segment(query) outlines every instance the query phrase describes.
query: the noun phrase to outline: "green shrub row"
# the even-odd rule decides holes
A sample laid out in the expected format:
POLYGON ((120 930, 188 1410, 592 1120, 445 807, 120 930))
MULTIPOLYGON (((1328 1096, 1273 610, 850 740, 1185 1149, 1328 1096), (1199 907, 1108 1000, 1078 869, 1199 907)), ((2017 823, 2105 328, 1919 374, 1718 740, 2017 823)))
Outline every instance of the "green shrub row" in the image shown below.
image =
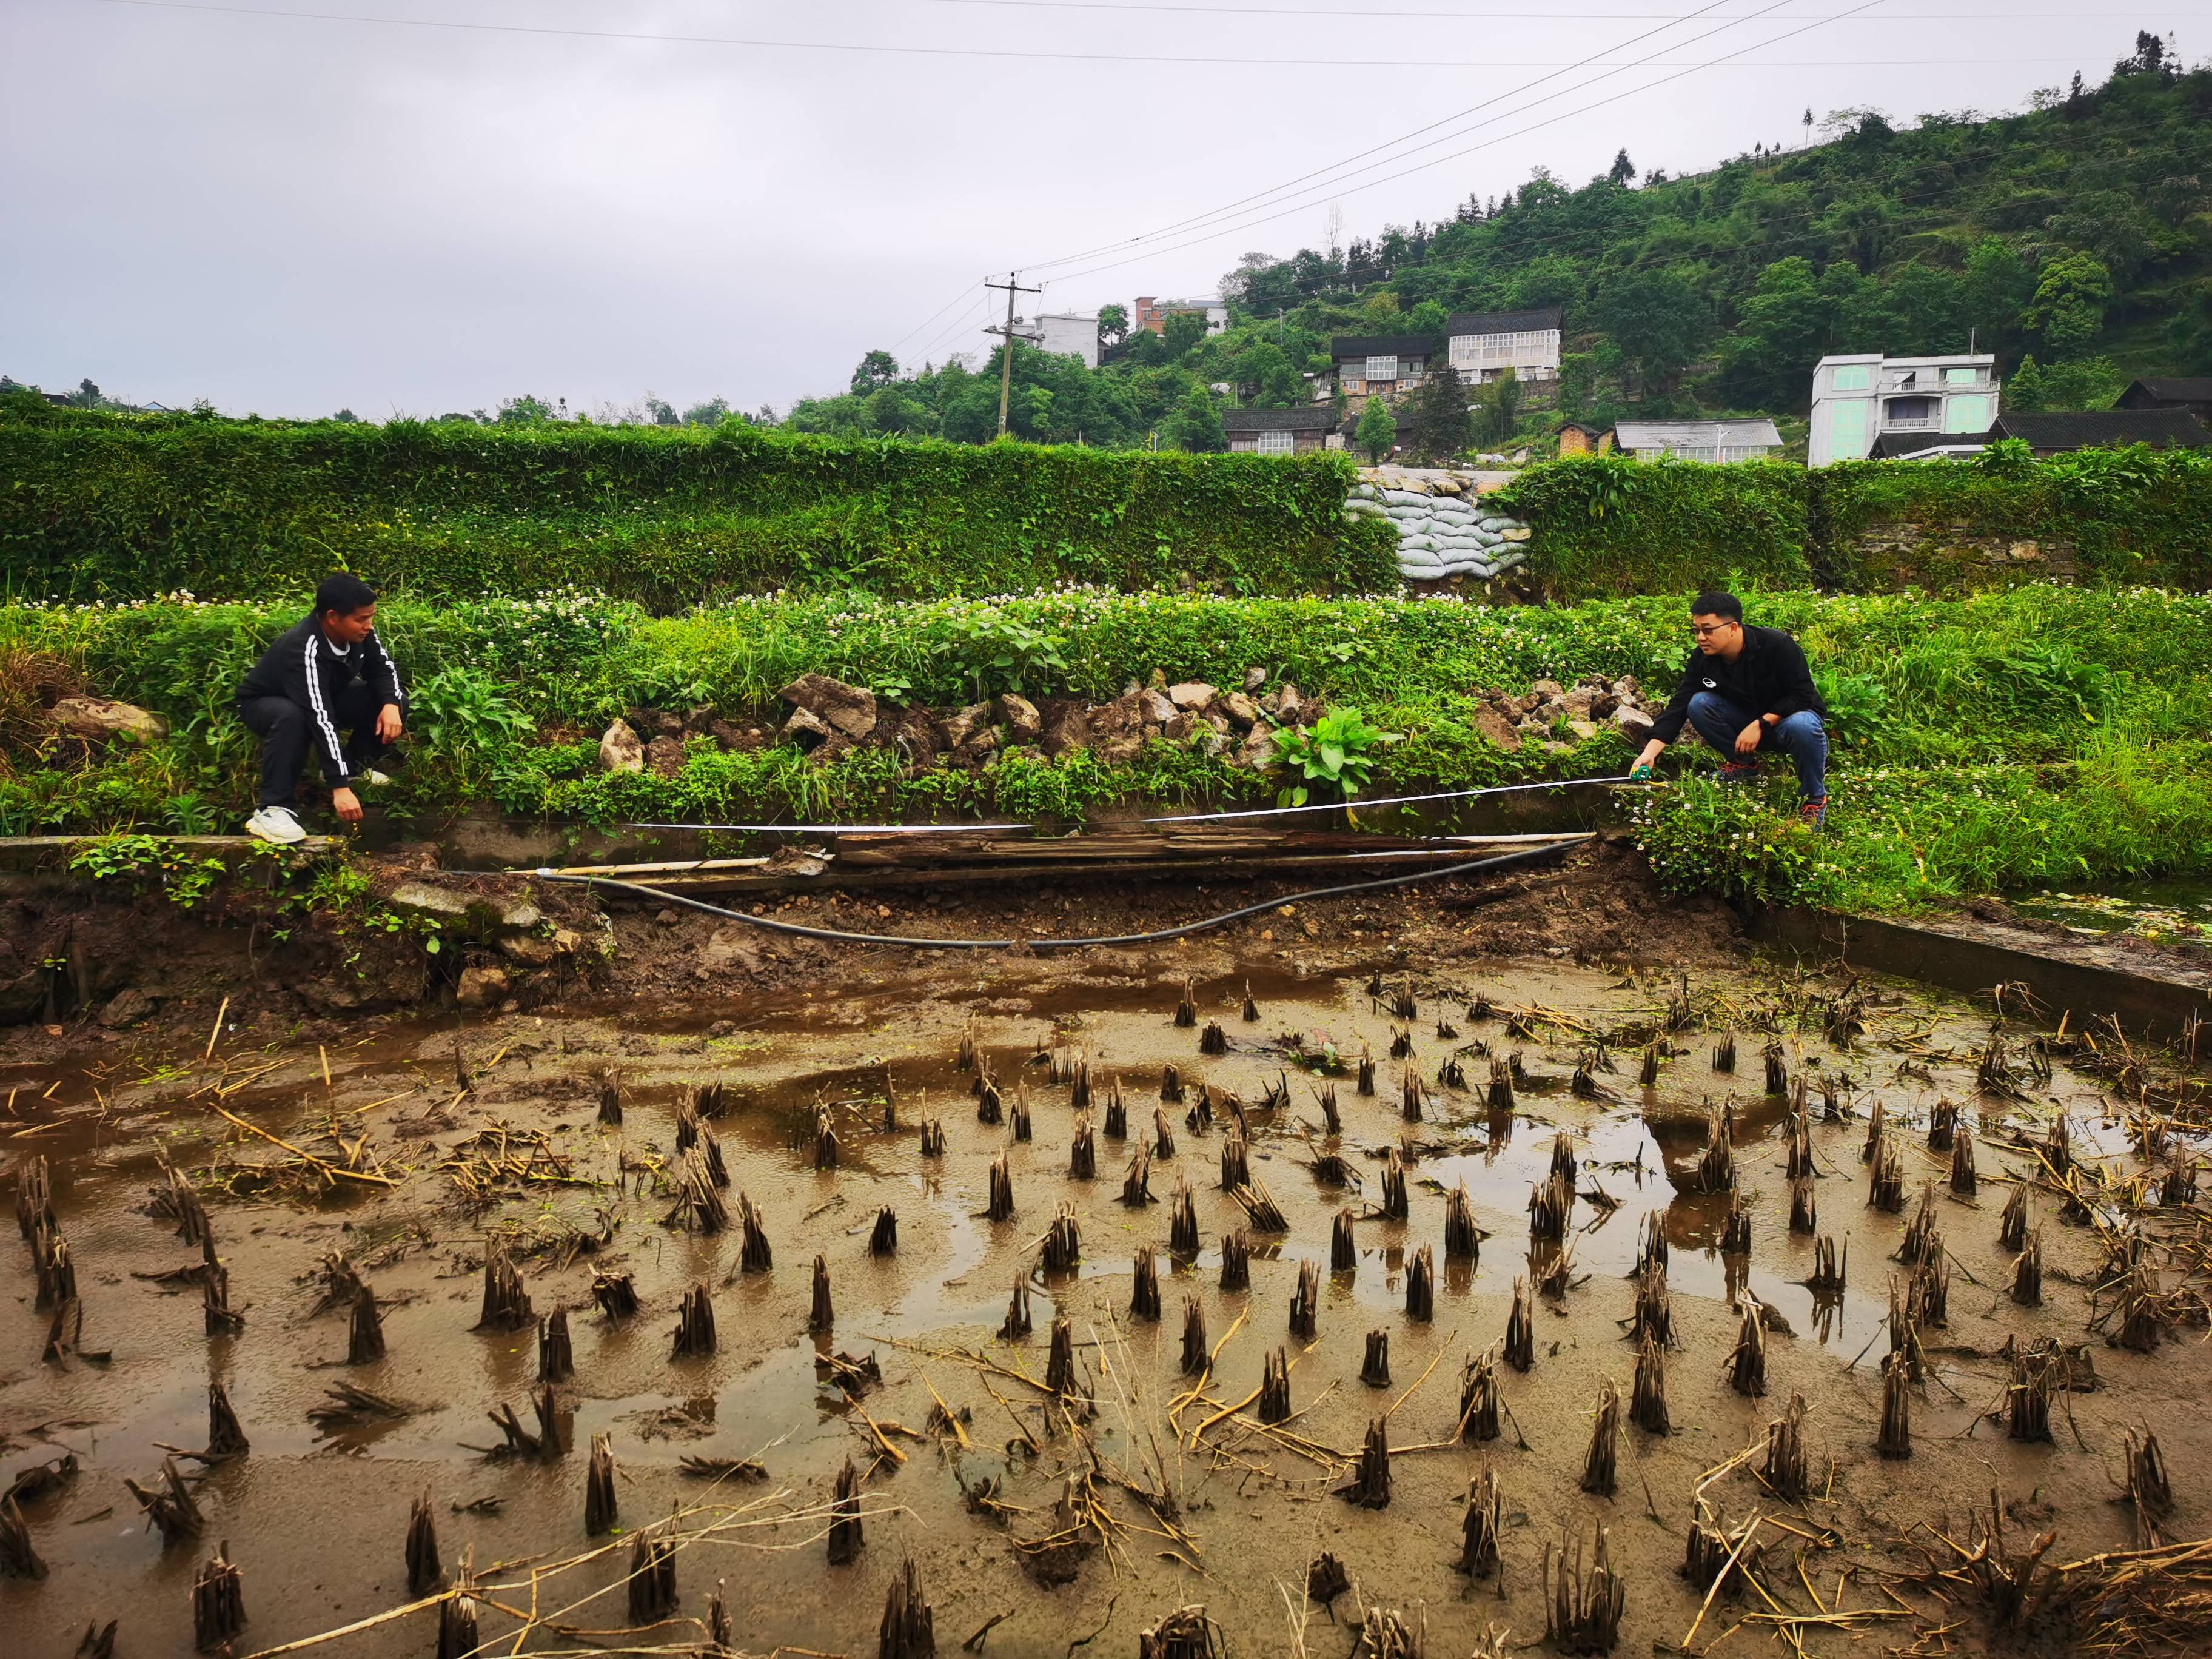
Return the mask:
POLYGON ((1968 461, 1850 463, 1814 471, 1776 462, 1722 466, 1578 457, 1528 468, 1496 501, 1534 527, 1530 574, 1550 597, 1566 599, 1729 585, 1810 582, 1846 592, 1965 591, 2043 574, 2039 567, 1992 567, 1975 541, 2063 543, 2075 550, 2079 580, 2093 584, 2150 583, 2199 592, 2212 586, 2212 451, 2094 450, 2039 462, 2010 443, 1968 461), (1918 526, 1909 556, 1868 550, 1891 539, 1869 530, 1899 523, 1918 526))
POLYGON ((747 592, 848 586, 903 597, 1024 592, 1064 583, 1267 593, 1374 591, 1395 586, 1395 540, 1386 527, 1343 518, 1352 464, 1336 454, 1288 460, 1005 444, 987 447, 804 436, 730 422, 710 430, 555 424, 493 429, 456 422, 296 423, 58 410, 21 394, 0 407, 0 581, 19 597, 127 599, 180 591, 222 598, 304 591, 332 567, 347 568, 396 592, 457 597, 587 587, 666 611, 747 592))
MULTIPOLYGON (((331 567, 353 568, 392 592, 446 599, 588 588, 665 612, 777 591, 858 590, 902 599, 1027 592, 1063 585, 1248 596, 1376 592, 1398 586, 1393 531, 1380 520, 1342 516, 1352 467, 1341 454, 1295 459, 811 437, 729 422, 711 430, 545 425, 489 428, 459 423, 293 423, 58 410, 20 395, 0 404, 0 583, 20 598, 130 599, 180 591, 217 598, 303 592, 331 567)), ((2212 458, 2202 452, 2105 451, 2037 463, 2010 445, 1970 463, 1857 463, 1813 471, 1777 463, 1717 466, 1583 457, 1528 468, 1496 501, 1535 527, 1528 577, 1553 600, 1733 586, 1954 591, 2017 579, 1988 565, 1972 538, 2066 544, 2085 581, 2212 586, 2212 458), (1909 562, 1867 552, 1869 528, 1903 521, 1927 532, 1909 562)))
MULTIPOLYGON (((1030 696, 1105 698, 1154 672, 1227 684, 1259 667, 1393 732, 1370 793, 1618 774, 1631 746, 1609 731, 1554 753, 1533 742, 1509 755, 1474 729, 1478 694, 1597 672, 1666 690, 1687 655, 1683 596, 1493 610, 1438 599, 1232 599, 1076 590, 1000 602, 895 602, 860 593, 748 599, 676 617, 594 598, 387 605, 380 627, 414 689, 415 753, 387 806, 426 825, 468 811, 587 822, 726 821, 782 813, 812 821, 976 813, 1068 819, 1134 803, 1269 801, 1276 785, 1188 746, 1157 741, 1129 764, 1012 756, 983 772, 905 771, 895 754, 865 750, 826 765, 786 744, 727 754, 701 740, 674 777, 599 772, 596 737, 608 717, 640 704, 772 714, 778 686, 810 670, 876 685, 884 695, 944 706, 1023 678, 1030 696)), ((2212 868, 2212 599, 2148 589, 2034 586, 1956 599, 1749 591, 1751 619, 1789 628, 1802 640, 1830 706, 1836 746, 1831 834, 1816 841, 1795 825, 1786 778, 1764 797, 1685 785, 1645 798, 1640 834, 1663 881, 1746 896, 1897 908, 2007 887, 2212 868)), ((95 690, 155 708, 173 727, 165 743, 78 759, 65 743, 0 752, 0 833, 231 828, 250 805, 254 749, 228 707, 239 675, 295 607, 155 602, 123 606, 0 605, 0 671, 34 650, 63 659, 95 690)), ((1686 744, 1674 758, 1692 775, 1711 759, 1686 744)))

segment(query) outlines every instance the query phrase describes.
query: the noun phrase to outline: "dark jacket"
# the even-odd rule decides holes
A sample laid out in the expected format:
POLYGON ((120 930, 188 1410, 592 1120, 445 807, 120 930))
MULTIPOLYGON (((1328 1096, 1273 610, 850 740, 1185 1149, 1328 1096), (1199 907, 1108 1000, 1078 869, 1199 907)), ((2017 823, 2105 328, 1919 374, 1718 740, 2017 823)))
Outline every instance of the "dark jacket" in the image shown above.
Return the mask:
POLYGON ((1791 635, 1781 629, 1745 625, 1743 647, 1732 662, 1692 649, 1680 679, 1664 711, 1654 723, 1651 737, 1669 744, 1680 736, 1692 696, 1701 691, 1711 691, 1744 711, 1746 720, 1771 713, 1783 717, 1808 709, 1826 717, 1827 711, 1813 681, 1802 650, 1791 635))
POLYGON ((341 695, 362 682, 383 702, 404 707, 404 696, 396 668, 373 629, 360 643, 343 650, 332 645, 315 617, 311 616, 285 631, 265 651, 241 682, 235 700, 240 703, 266 697, 283 697, 307 711, 327 779, 342 785, 349 775, 332 713, 341 695))

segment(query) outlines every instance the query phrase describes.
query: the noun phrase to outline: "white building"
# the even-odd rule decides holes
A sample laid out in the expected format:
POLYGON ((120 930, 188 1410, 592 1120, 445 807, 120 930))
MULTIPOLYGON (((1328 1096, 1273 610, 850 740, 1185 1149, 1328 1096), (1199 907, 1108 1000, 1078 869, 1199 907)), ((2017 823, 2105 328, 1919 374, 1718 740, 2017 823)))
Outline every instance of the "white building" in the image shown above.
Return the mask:
POLYGON ((1030 332, 1033 339, 1045 353, 1079 356, 1088 368, 1098 367, 1098 319, 1097 314, 1047 313, 1038 316, 1030 332))
POLYGON ((1867 457, 1879 440, 1890 434, 1981 434, 1990 430, 1999 411, 1999 387, 1993 354, 1888 357, 1875 353, 1824 356, 1815 367, 1807 463, 1812 467, 1867 457))
POLYGON ((1667 454, 1683 460, 1723 464, 1765 459, 1781 448, 1783 440, 1771 419, 1743 419, 1618 422, 1614 435, 1617 448, 1640 461, 1654 461, 1667 454))
POLYGON ((1512 313, 1458 314, 1447 319, 1448 362, 1469 385, 1496 380, 1510 367, 1522 381, 1557 380, 1561 359, 1562 309, 1557 307, 1512 313))

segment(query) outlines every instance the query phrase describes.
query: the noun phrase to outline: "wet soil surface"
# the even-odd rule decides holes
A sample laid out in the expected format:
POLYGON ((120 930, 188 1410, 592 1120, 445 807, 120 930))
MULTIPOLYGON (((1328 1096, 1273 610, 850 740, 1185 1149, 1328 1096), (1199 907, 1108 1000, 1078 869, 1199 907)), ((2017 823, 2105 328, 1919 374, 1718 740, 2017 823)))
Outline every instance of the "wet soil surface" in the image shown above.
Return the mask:
MULTIPOLYGON (((0 1314, 0 1475, 68 1455, 74 1478, 22 1507, 45 1577, 0 1582, 10 1652, 64 1654, 88 1620, 119 1620, 118 1654, 187 1652, 193 1575, 219 1541, 242 1573, 243 1655, 365 1623, 319 1650, 379 1656, 433 1651, 436 1608, 369 1623, 410 1601, 403 1546, 412 1503, 428 1493, 446 1571, 474 1562, 484 1641, 524 1650, 695 1650, 719 1580, 741 1650, 873 1653, 888 1588, 911 1557, 944 1653, 1126 1655, 1172 1608, 1203 1603, 1232 1653, 1350 1654, 1364 1604, 1401 1609, 1435 1655, 1469 1652, 1497 1625, 1521 1646, 1545 1632, 1544 1557, 1603 1529, 1626 1594, 1620 1651, 1680 1644, 1705 1595, 1680 1575, 1693 1488, 1803 1395, 1812 1495, 1790 1502, 1760 1484, 1761 1457, 1711 1479, 1705 1498, 1729 1524, 1769 1514, 1763 1583, 1782 1607, 1881 1614, 1802 1632, 1815 1655, 1954 1627, 1926 1651, 2018 1651, 1954 1583, 1944 1601, 1881 1577, 1944 1564, 2001 1487, 2015 1540, 2055 1526, 2065 1560, 2137 1541, 2136 1512, 2117 1498, 2127 1428, 2155 1428, 2172 1476, 2172 1538, 2206 1532, 2203 1330, 2172 1328, 2150 1352, 2112 1346, 2103 1229, 2064 1224, 2042 1193, 2043 1305, 2015 1305, 1998 1214, 2057 1119, 2116 1183, 2142 1169, 2093 1075, 2021 1073, 2016 1095, 1977 1092, 1989 1011, 1881 990, 1847 1048, 1825 1034, 1837 987, 1707 961, 1689 979, 1546 957, 1407 961, 1385 983, 1255 941, 1063 959, 952 957, 799 975, 781 990, 382 1024, 310 1041, 153 1038, 0 1064, 12 1188, 43 1155, 82 1299, 82 1356, 46 1364, 27 1243, 0 1314), (1501 1342, 1529 1249, 1529 1199, 1564 1134, 1576 1160, 1570 1289, 1535 1303, 1533 1365, 1499 1367, 1499 1437, 1458 1439, 1462 1365, 1501 1342), (1924 1182, 1953 1265, 1946 1326, 1924 1330, 1909 1459, 1877 1457, 1890 1283, 1924 1182), (1669 1433, 1621 1424, 1614 1496, 1581 1490, 1601 1385, 1631 1395, 1632 1282, 1650 1216, 1668 1245, 1669 1433), (566 1455, 490 1457, 501 1406, 533 1424, 537 1329, 477 1329, 493 1246, 511 1256, 535 1314, 567 1310, 575 1370, 556 1388, 566 1455), (153 1480, 167 1449, 209 1444, 209 1383, 222 1383, 252 1449, 209 1467, 182 1461, 204 1519, 199 1535, 165 1548, 123 1481, 153 1480), (1813 1238, 1789 1232, 1789 1099, 1764 1091, 1767 1043, 1809 1100, 1820 1232, 1848 1249, 1843 1296, 1815 1301, 1813 1238), (2049 1442, 2006 1437, 2007 1344, 2087 1342, 2096 1386, 2057 1397, 2049 1442), (168 1164, 203 1194, 241 1330, 209 1336, 198 1285, 157 1277, 201 1259, 149 1205, 168 1164), (716 1083, 729 1226, 705 1233, 678 1220, 678 1102, 716 1083), (659 1525, 675 1540, 676 1620, 626 1635, 632 1532, 659 1525), (1200 1085, 1242 1102, 1252 1173, 1286 1224, 1260 1231, 1219 1182, 1230 1111, 1193 1123, 1200 1085), (1487 1468, 1503 1489, 1502 1572, 1456 1572, 1468 1482, 1487 1468), (334 1252, 374 1289, 386 1354, 349 1365, 347 1308, 321 1308, 334 1252), (1975 1127, 1979 1194, 1954 1196, 1926 1126, 1946 1098, 1975 1127), (1905 1157, 1905 1207, 1870 1208, 1863 1146, 1878 1106, 1905 1157), (1744 1290, 1771 1310, 1763 1397, 1729 1386, 1744 1290), (1073 1091, 1049 1057, 1088 1056, 1097 1173, 1072 1180, 1073 1091), (829 1505, 848 1460, 860 1470, 864 1545, 848 1565, 828 1564, 829 1505), (616 1460, 618 1533, 585 1533, 586 1461, 603 1434, 616 1460), (1385 1508, 1340 1497, 1376 1419, 1394 1449, 1385 1508), (1697 1191, 1712 1103, 1729 1103, 1735 1191, 1697 1191), (712 1300, 715 1351, 672 1358, 678 1302, 696 1285, 712 1300), (1033 1137, 981 1121, 963 1035, 1012 1111, 1026 1094, 1033 1137), (404 1414, 319 1427, 308 1414, 344 1385, 394 1401, 404 1414), (1463 1182, 1483 1237, 1477 1261, 1446 1257, 1446 1197, 1463 1182), (1042 1272, 1042 1239, 1062 1205, 1080 1231, 1079 1266, 1042 1272), (1293 1417, 1263 1426, 1250 1397, 1281 1349, 1293 1417), (1357 1586, 1328 1607, 1305 1598, 1308 1563, 1329 1551, 1357 1586), (1051 1331, 1064 1317, 1075 1346, 1076 1398, 1046 1389, 1051 1331), (593 1307, 594 1276, 629 1275, 642 1311, 617 1322, 593 1307), (773 1265, 742 1271, 738 1194, 759 1211, 773 1265), (1203 1315, 1212 1377, 1183 1375, 1185 1300, 1203 1315), (1314 1337, 1288 1328, 1300 1267, 1321 1268, 1314 1337), (1224 1235, 1250 1229, 1249 1289, 1221 1288, 1224 1235), (1408 1315, 1407 1281, 1417 1251, 1434 1252, 1433 1316, 1408 1315), (1156 1262, 1163 1319, 1132 1317, 1133 1262, 1156 1262), (1405 1162, 1408 1215, 1378 1215, 1390 1149, 1405 1162), (1510 1111, 1486 1107, 1492 1059, 1520 1056, 1510 1111), (1187 1182, 1200 1248, 1172 1254, 1170 1213, 1187 1182), (1155 1146, 1148 1206, 1121 1201, 1139 1142, 1155 1146), (872 1357, 881 1383, 848 1393, 823 1361, 872 1357), (1652 1086, 1637 1074, 1673 999, 1676 1027, 1652 1086), (1356 1265, 1329 1272, 1333 1219, 1352 1214, 1356 1265), (1387 1333, 1389 1385, 1362 1382, 1369 1332, 1387 1333), (827 1266, 833 1324, 810 1333, 817 1257, 827 1266), (1027 1285, 1033 1332, 1000 1337, 1015 1283, 1027 1285), (1749 1214, 1749 1256, 1719 1250, 1735 1200, 1749 1214), (989 1219, 990 1167, 1003 1158, 1015 1212, 989 1219), (684 1457, 749 1461, 757 1469, 696 1479, 684 1457), (881 1208, 896 1212, 896 1254, 870 1253, 881 1208), (1334 1152, 1358 1185, 1328 1185, 1310 1166, 1334 1152), (1334 1085, 1343 1131, 1325 1133, 1318 1091, 1334 1085), (1418 1122, 1402 1115, 1407 1074, 1428 1094, 1418 1122), (621 1124, 600 1121, 602 1079, 619 1091, 621 1124), (1376 1057, 1377 1093, 1356 1091, 1361 1051, 1376 1057), (1739 1066, 1717 1071, 1711 1051, 1731 1030, 1739 1066), (1104 1133, 1116 1079, 1129 1134, 1104 1133), (822 1117, 837 1136, 836 1166, 819 1167, 822 1117), (1199 1028, 1175 1023, 1188 973, 1199 1028), (1161 1105, 1166 1065, 1187 1093, 1161 1105)), ((1705 1614, 1697 1650, 1769 1603, 1732 1589, 1705 1614)), ((2191 1206, 2136 1218, 2154 1242, 2196 1237, 2191 1206)), ((1765 1651, 1774 1627, 1749 1624, 1732 1645, 1765 1651)), ((2161 1247, 2168 1290, 2192 1281, 2161 1247)))

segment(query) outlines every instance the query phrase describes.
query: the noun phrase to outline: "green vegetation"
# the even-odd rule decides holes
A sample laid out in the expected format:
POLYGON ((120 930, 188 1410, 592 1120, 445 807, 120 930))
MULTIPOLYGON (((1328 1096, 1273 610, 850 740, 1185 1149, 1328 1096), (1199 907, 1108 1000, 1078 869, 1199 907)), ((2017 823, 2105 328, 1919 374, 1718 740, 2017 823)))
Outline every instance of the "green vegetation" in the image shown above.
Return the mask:
POLYGON ((0 579, 18 597, 127 599, 178 591, 228 597, 308 587, 334 565, 416 595, 532 593, 580 585, 663 608, 775 589, 854 587, 904 597, 1023 591, 1068 581, 1125 587, 1211 587, 1242 593, 1373 590, 1397 580, 1389 529, 1341 516, 1352 467, 1342 456, 1277 459, 816 438, 725 422, 714 428, 609 428, 533 420, 487 428, 463 422, 280 422, 59 410, 21 392, 0 402, 0 579))
POLYGON ((1450 312, 1564 306, 1570 338, 1560 386, 1562 413, 1600 421, 1735 410, 1784 415, 1807 409, 1811 364, 1825 352, 1959 352, 1973 338, 2008 372, 2033 353, 2045 374, 2101 358, 2100 374, 2062 376, 2063 407, 2102 406, 2133 374, 2212 372, 2212 69, 2183 73, 2147 33, 2102 86, 2039 92, 2025 113, 1928 115, 1901 129, 1874 110, 1839 110, 1827 118, 1829 142, 1788 151, 1760 149, 1692 177, 1644 180, 1621 164, 1577 190, 1540 170, 1521 189, 1487 203, 1470 198, 1446 219, 1355 241, 1340 255, 1306 250, 1286 260, 1248 259, 1231 283, 1237 324, 1193 361, 1209 379, 1245 380, 1237 361, 1282 331, 1303 345, 1335 331, 1428 332, 1450 312))
MULTIPOLYGON (((1556 415, 1485 399, 1477 441, 1493 448, 1545 436, 1560 415, 1598 421, 1732 411, 1802 415, 1814 361, 1826 352, 1996 350, 2007 374, 2033 356, 2041 374, 2010 407, 2103 407, 2134 373, 2212 373, 2212 70, 2181 73, 2154 36, 2143 35, 2102 86, 2045 89, 2019 115, 1931 114, 1902 128, 1872 109, 1832 112, 1818 145, 1752 151, 1690 178, 1638 177, 1625 151, 1609 171, 1577 189, 1540 168, 1517 191, 1459 204, 1442 217, 1281 259, 1249 255, 1223 283, 1231 325, 1211 337, 1195 319, 1175 318, 1163 336, 1101 315, 1102 368, 1017 348, 1012 429, 1036 441, 1218 446, 1218 436, 1190 411, 1224 382, 1243 405, 1302 406, 1335 333, 1439 334, 1449 313, 1563 306, 1569 333, 1556 415)), ((902 380, 886 354, 872 354, 846 396, 802 401, 787 417, 799 430, 985 439, 996 430, 996 351, 977 368, 934 368, 902 380)), ((1428 453, 1464 447, 1457 444, 1422 434, 1428 453)))
POLYGON ((1326 785, 1339 799, 1351 799, 1366 788, 1381 758, 1381 745, 1400 741, 1400 734, 1383 732, 1366 722, 1356 708, 1343 706, 1329 708, 1310 725, 1281 728, 1273 732, 1274 763, 1293 780, 1278 793, 1278 805, 1303 805, 1309 802, 1310 784, 1326 785))
POLYGON ((1971 538, 2062 544, 2075 550, 2080 580, 2087 583, 2153 583, 2199 590, 2212 585, 2212 451, 2094 450, 2039 462, 2015 440, 1963 462, 1854 462, 1812 471, 1781 462, 1720 466, 1582 456, 1528 467, 1492 501, 1534 527, 1530 575, 1557 598, 1720 585, 1790 586, 1813 580, 1843 590, 1957 589, 2019 580, 2021 571, 1988 565, 1971 538), (1875 526, 1917 524, 1928 534, 1908 564, 1868 554, 1861 538, 1875 526))
MULTIPOLYGON (((592 821, 968 813, 1073 819, 1112 802, 1209 800, 1265 804, 1307 769, 1258 776, 1194 748, 1157 740, 1128 765, 1010 753, 981 771, 908 770, 894 751, 863 750, 825 765, 785 744, 728 753, 697 738, 675 776, 599 772, 596 738, 607 718, 638 705, 771 712, 776 688, 805 672, 901 682, 918 702, 951 706, 1004 682, 1001 635, 976 630, 984 617, 1050 644, 1024 657, 1025 694, 1104 700, 1153 672, 1232 685, 1255 666, 1342 711, 1333 746, 1312 731, 1309 751, 1342 781, 1389 793, 1620 772, 1632 746, 1610 730, 1555 754, 1533 743, 1507 755, 1473 731, 1476 693, 1596 672, 1669 686, 1686 651, 1680 595, 1505 611, 1437 600, 1223 599, 1074 590, 1000 601, 898 603, 864 594, 752 599, 668 618, 593 596, 386 606, 380 629, 414 684, 441 687, 387 809, 427 823, 462 809, 592 821)), ((1662 878, 1674 885, 1869 907, 1926 905, 1987 890, 2212 866, 2212 600, 2148 589, 2031 586, 1954 600, 1775 591, 1747 596, 1753 618, 1797 632, 1838 714, 1834 807, 1828 836, 1815 839, 1790 822, 1791 785, 1778 773, 1764 793, 1718 793, 1695 776, 1640 799, 1641 831, 1662 878)), ((61 664, 89 689, 154 708, 173 724, 163 743, 88 754, 67 740, 33 741, 16 720, 0 758, 0 833, 231 828, 249 805, 253 753, 227 705, 240 673, 295 608, 160 602, 123 607, 0 606, 0 684, 61 664)), ((1711 760, 1692 746, 1675 750, 1692 775, 1711 760)))

